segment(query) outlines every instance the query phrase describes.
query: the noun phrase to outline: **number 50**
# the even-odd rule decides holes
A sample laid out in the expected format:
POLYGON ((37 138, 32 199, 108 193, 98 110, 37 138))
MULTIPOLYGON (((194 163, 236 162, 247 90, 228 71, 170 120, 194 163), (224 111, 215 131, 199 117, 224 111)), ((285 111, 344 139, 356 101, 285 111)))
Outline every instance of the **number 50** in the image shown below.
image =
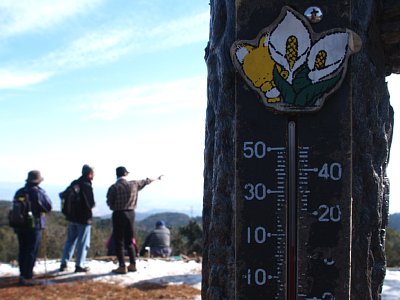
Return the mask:
POLYGON ((266 156, 267 148, 265 143, 261 141, 254 142, 248 141, 243 143, 243 147, 244 157, 247 158, 252 158, 254 157, 259 158, 263 158, 266 156))

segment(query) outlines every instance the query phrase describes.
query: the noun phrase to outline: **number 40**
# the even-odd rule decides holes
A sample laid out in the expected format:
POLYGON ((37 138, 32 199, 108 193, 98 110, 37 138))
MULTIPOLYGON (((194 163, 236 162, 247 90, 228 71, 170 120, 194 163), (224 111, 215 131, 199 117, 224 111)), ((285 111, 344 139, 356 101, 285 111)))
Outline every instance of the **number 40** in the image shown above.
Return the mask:
POLYGON ((330 164, 326 163, 325 162, 319 171, 318 173, 318 177, 321 177, 327 180, 328 179, 330 179, 336 181, 340 180, 342 177, 342 167, 340 163, 335 162, 335 163, 330 164))

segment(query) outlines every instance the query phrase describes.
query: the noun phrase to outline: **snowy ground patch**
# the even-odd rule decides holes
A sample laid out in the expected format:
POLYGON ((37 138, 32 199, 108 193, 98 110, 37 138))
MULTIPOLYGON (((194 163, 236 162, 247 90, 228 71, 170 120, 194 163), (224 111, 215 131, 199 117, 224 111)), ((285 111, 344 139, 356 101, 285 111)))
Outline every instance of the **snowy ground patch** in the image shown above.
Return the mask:
POLYGON ((387 268, 382 294, 382 300, 399 300, 400 298, 400 268, 389 268, 388 270, 387 268))
MULTIPOLYGON (((178 258, 169 260, 155 259, 147 259, 141 258, 137 260, 137 272, 119 275, 110 272, 118 265, 111 260, 88 260, 87 264, 91 270, 86 273, 74 273, 74 263, 70 263, 67 271, 63 272, 59 272, 60 260, 39 260, 36 264, 34 269, 35 275, 49 275, 46 280, 48 285, 56 278, 57 282, 71 282, 81 280, 88 280, 115 284, 123 286, 133 286, 137 284, 147 283, 178 285, 183 284, 191 286, 200 290, 201 288, 201 262, 193 260, 183 260, 178 258)), ((389 268, 387 271, 382 294, 382 300, 400 300, 400 268, 389 268)), ((0 277, 18 276, 19 272, 18 267, 8 264, 0 264, 0 277)))
MULTIPOLYGON (((137 272, 131 272, 122 275, 111 273, 111 270, 119 266, 111 260, 87 260, 87 266, 91 269, 86 273, 74 273, 74 263, 69 263, 67 271, 59 272, 60 260, 41 260, 37 261, 34 270, 35 275, 49 275, 48 283, 51 283, 52 278, 57 278, 57 282, 69 282, 79 280, 89 280, 116 284, 124 286, 130 286, 138 283, 147 282, 163 284, 185 284, 201 290, 201 263, 194 260, 190 260, 172 259, 168 260, 158 259, 137 259, 137 272)), ((0 264, 0 277, 19 276, 19 270, 17 266, 13 266, 9 264, 0 264)))

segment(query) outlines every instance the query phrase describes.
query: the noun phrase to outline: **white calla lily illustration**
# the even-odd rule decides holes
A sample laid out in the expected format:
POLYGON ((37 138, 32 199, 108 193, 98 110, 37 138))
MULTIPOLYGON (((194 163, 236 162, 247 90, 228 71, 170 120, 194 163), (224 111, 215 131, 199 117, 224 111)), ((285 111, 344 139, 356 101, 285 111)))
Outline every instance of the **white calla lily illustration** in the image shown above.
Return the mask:
POLYGON ((349 49, 350 30, 331 30, 319 35, 314 34, 311 27, 301 15, 291 9, 287 9, 285 14, 281 21, 277 22, 276 28, 272 30, 268 42, 268 46, 272 57, 276 63, 284 68, 288 73, 288 78, 283 78, 280 73, 274 70, 273 74, 275 86, 279 91, 282 102, 299 107, 309 107, 311 111, 315 107, 321 107, 325 97, 338 87, 344 75, 347 59, 351 53, 349 49))
POLYGON ((296 17, 292 12, 287 11, 285 18, 282 21, 271 34, 267 42, 270 50, 271 56, 275 62, 279 64, 288 71, 289 75, 287 79, 288 83, 292 83, 293 77, 294 74, 299 67, 305 63, 308 54, 311 46, 311 39, 309 31, 300 18, 296 17))
POLYGON ((312 47, 308 55, 307 62, 308 68, 311 70, 308 76, 311 80, 313 84, 320 81, 327 76, 332 74, 340 68, 345 60, 348 46, 349 36, 348 32, 335 32, 325 36, 316 42, 312 47))

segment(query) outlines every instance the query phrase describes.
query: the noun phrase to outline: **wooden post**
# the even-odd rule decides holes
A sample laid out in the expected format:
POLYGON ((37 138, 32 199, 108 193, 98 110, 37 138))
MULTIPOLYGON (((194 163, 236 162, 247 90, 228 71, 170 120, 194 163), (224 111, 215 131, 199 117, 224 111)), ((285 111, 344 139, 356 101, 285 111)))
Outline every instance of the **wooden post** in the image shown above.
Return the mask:
POLYGON ((377 51, 369 39, 377 34, 374 14, 378 14, 374 1, 319 1, 318 5, 322 12, 322 20, 317 10, 311 10, 311 15, 321 20, 306 19, 303 14, 313 4, 306 1, 285 1, 286 8, 281 1, 215 1, 211 1, 211 32, 206 58, 209 69, 206 134, 203 224, 204 233, 203 280, 202 297, 208 299, 378 299, 384 274, 384 259, 382 243, 386 224, 388 183, 385 172, 388 159, 393 118, 384 81, 384 64, 383 53, 377 51), (319 42, 329 35, 346 34, 346 57, 339 58, 340 41, 333 42, 336 48, 322 47, 329 55, 333 52, 339 65, 325 76, 303 81, 313 67, 305 61, 315 58, 319 42), (296 34, 298 46, 289 46, 290 32, 302 26, 310 33, 310 44, 305 46, 303 40, 296 34), (294 65, 285 66, 279 55, 288 61, 290 47, 298 50, 294 65), (259 67, 266 62, 267 70, 261 85, 257 82, 258 71, 265 71, 265 67, 259 67), (282 30, 286 15, 293 16, 293 23, 282 30), (359 49, 359 39, 352 33, 357 33, 364 45, 359 53, 349 56, 359 49), (283 34, 284 46, 278 44, 283 34), (321 91, 310 91, 318 85, 321 91), (301 54, 308 58, 301 62, 301 54))

